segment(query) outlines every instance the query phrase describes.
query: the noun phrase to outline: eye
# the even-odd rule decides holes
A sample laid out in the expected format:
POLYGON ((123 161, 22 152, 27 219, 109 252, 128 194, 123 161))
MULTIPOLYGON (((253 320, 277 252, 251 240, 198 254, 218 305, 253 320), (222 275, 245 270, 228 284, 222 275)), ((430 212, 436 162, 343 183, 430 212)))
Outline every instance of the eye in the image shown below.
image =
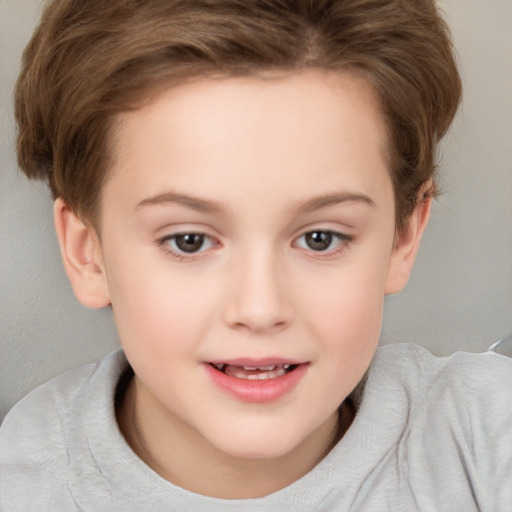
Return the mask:
POLYGON ((351 237, 340 233, 324 230, 316 230, 314 231, 310 231, 305 233, 297 239, 296 245, 301 248, 308 249, 317 252, 324 252, 338 248, 343 242, 350 241, 351 237))
POLYGON ((201 252, 211 248, 214 246, 213 240, 205 234, 201 233, 184 233, 180 234, 176 234, 166 237, 160 242, 169 246, 174 252, 184 254, 191 254, 201 252))

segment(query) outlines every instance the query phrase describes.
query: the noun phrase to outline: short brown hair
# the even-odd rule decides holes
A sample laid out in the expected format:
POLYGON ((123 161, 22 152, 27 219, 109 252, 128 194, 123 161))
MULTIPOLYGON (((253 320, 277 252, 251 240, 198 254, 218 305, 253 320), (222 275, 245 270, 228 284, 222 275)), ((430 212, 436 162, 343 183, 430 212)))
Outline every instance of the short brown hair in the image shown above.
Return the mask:
POLYGON ((461 85, 447 27, 432 0, 53 0, 46 7, 41 21, 25 51, 15 94, 15 112, 19 130, 17 147, 19 165, 29 177, 47 179, 54 197, 60 197, 83 218, 92 220, 97 210, 102 185, 108 174, 112 125, 116 114, 138 108, 158 89, 190 78, 210 75, 239 76, 271 70, 296 70, 314 68, 336 71, 353 68, 363 71, 378 93, 389 131, 390 170, 395 194, 397 230, 404 226, 418 199, 418 192, 434 177, 437 144, 449 127, 459 104, 461 85))

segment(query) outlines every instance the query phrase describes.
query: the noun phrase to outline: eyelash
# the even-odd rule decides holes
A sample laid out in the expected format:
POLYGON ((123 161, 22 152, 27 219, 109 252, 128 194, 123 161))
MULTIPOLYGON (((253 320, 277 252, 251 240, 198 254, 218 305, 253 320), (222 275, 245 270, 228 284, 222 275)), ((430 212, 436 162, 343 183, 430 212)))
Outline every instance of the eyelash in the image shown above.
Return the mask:
POLYGON ((295 244, 304 250, 312 252, 317 257, 332 257, 337 255, 346 250, 347 244, 353 241, 353 237, 349 235, 331 230, 325 229, 319 229, 317 230, 311 230, 304 233, 295 240, 295 244), (300 247, 298 241, 308 236, 318 235, 327 236, 329 237, 329 242, 327 248, 316 250, 310 247, 300 247), (329 249, 333 242, 337 245, 333 248, 329 249))
MULTIPOLYGON (((190 231, 192 232, 183 232, 165 236, 157 240, 158 244, 165 250, 167 254, 179 261, 187 260, 192 261, 208 250, 221 243, 206 233, 190 231), (182 237, 191 237, 202 237, 201 247, 196 251, 185 252, 176 245, 176 240, 182 237), (204 241, 208 240, 211 245, 204 249, 204 241)), ((294 246, 312 253, 317 257, 332 257, 337 255, 346 250, 348 244, 353 241, 353 237, 349 235, 331 230, 325 229, 319 229, 317 230, 309 230, 298 237, 294 240, 293 245, 294 246), (329 237, 329 243, 326 249, 315 250, 310 247, 300 246, 298 241, 308 236, 320 235, 329 237), (336 247, 329 249, 333 242, 336 242, 336 247)))
POLYGON ((219 244, 213 238, 205 233, 190 231, 192 232, 187 232, 175 233, 171 235, 168 235, 157 240, 158 244, 165 250, 167 254, 179 261, 187 260, 191 261, 196 258, 203 252, 219 244), (203 241, 199 250, 188 252, 183 250, 176 246, 176 240, 182 237, 191 237, 201 237, 203 241), (203 248, 204 242, 206 240, 210 241, 211 247, 203 248))

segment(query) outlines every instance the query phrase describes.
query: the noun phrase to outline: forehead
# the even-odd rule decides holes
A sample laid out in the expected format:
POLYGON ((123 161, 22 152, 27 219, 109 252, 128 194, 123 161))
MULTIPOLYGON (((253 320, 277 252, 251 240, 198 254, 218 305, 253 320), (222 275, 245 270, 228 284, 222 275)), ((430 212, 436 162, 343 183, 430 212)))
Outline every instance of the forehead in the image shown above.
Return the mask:
POLYGON ((191 194, 224 202, 257 191, 269 201, 279 188, 295 201, 308 200, 307 196, 325 194, 330 185, 338 187, 336 179, 350 178, 346 185, 366 194, 378 194, 381 185, 388 186, 386 129, 376 93, 363 77, 354 73, 328 73, 317 71, 305 71, 300 73, 237 78, 203 79, 171 88, 141 109, 120 115, 115 126, 115 144, 112 171, 104 189, 123 189, 131 203, 137 204, 146 198, 170 191, 191 194))

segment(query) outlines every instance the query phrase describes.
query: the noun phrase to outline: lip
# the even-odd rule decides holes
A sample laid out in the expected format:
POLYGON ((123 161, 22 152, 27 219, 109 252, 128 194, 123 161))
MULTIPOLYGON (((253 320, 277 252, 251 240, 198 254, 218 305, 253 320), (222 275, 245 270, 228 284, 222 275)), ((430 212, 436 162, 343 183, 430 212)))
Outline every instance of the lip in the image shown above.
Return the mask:
POLYGON ((297 386, 307 372, 308 363, 296 362, 292 360, 285 360, 277 358, 255 359, 243 359, 211 361, 203 364, 206 372, 209 377, 219 390, 241 401, 249 403, 268 403, 277 401, 290 392, 297 386), (255 380, 243 379, 228 375, 216 369, 212 365, 221 363, 239 366, 256 367, 261 367, 288 364, 296 366, 293 370, 281 376, 265 380, 255 380))
POLYGON ((260 367, 271 366, 276 365, 276 366, 285 364, 296 365, 303 363, 303 361, 291 359, 278 358, 274 357, 269 357, 265 358, 243 358, 231 359, 213 360, 206 362, 209 364, 222 364, 238 366, 256 367, 260 367))

